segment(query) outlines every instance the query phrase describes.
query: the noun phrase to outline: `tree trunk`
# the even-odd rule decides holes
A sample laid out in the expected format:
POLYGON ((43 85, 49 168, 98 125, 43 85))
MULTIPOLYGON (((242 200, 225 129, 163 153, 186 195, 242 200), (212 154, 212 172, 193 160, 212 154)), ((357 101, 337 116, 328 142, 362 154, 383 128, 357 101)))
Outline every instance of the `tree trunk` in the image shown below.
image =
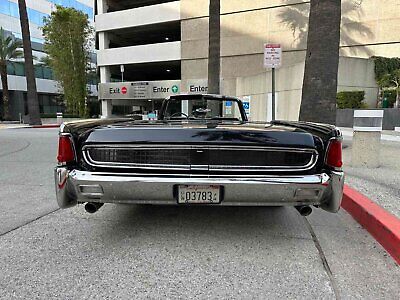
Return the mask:
POLYGON ((26 4, 25 0, 18 0, 20 17, 21 28, 22 32, 24 53, 25 65, 25 72, 27 84, 27 93, 28 111, 30 118, 30 125, 41 125, 39 105, 35 76, 33 62, 32 50, 31 46, 30 33, 29 23, 27 13, 26 4))
POLYGON ((302 100, 300 112, 300 121, 307 121, 334 124, 336 123, 336 103, 340 37, 341 13, 341 0, 311 0, 306 59, 302 95, 302 100))
POLYGON ((208 72, 208 93, 213 94, 220 94, 220 45, 221 41, 220 36, 220 0, 210 0, 209 9, 209 49, 208 72))
POLYGON ((0 72, 2 85, 3 101, 3 119, 6 120, 11 120, 11 117, 9 111, 9 98, 10 100, 9 93, 8 85, 7 70, 7 65, 5 64, 1 64, 0 67, 0 72))

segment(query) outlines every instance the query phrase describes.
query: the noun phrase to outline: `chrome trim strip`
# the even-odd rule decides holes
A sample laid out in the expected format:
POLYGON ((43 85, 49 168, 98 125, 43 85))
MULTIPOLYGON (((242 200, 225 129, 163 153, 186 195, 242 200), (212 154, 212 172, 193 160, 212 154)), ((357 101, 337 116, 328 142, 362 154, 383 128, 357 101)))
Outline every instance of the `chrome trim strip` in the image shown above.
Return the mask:
POLYGON ((146 150, 152 150, 161 148, 165 148, 174 150, 176 149, 181 150, 204 149, 213 149, 236 150, 245 150, 268 151, 274 151, 297 152, 314 152, 317 150, 310 148, 299 148, 279 147, 275 147, 247 146, 243 146, 221 145, 194 145, 186 146, 182 145, 164 144, 152 144, 151 146, 142 144, 136 145, 132 145, 110 144, 112 145, 104 144, 96 144, 92 145, 84 145, 83 150, 87 148, 108 148, 127 149, 136 148, 146 150))
POLYGON ((107 167, 128 169, 135 168, 154 170, 180 170, 185 171, 196 170, 225 171, 248 171, 259 172, 268 170, 269 171, 288 171, 292 172, 301 171, 307 171, 312 169, 316 165, 319 156, 318 151, 314 149, 276 147, 228 146, 223 145, 219 146, 205 146, 195 145, 191 146, 161 145, 155 144, 150 147, 147 145, 88 145, 83 147, 82 150, 84 159, 90 166, 108 168, 107 167), (91 148, 114 149, 120 149, 127 150, 131 149, 152 150, 158 149, 183 150, 194 150, 198 149, 217 150, 240 150, 281 152, 304 153, 311 153, 311 160, 304 166, 262 166, 212 165, 202 166, 199 170, 196 165, 182 165, 160 164, 145 164, 129 163, 105 162, 95 161, 87 150, 91 148))
POLYGON ((330 180, 330 176, 326 173, 310 175, 288 175, 278 176, 266 175, 255 177, 248 177, 250 176, 239 178, 231 175, 226 177, 217 176, 213 177, 205 176, 192 177, 188 178, 184 177, 164 176, 143 176, 143 174, 136 174, 139 176, 135 176, 132 174, 119 173, 101 172, 94 172, 75 170, 71 170, 68 176, 75 179, 78 178, 84 181, 86 185, 88 183, 101 185, 102 182, 129 182, 133 181, 146 183, 149 182, 183 184, 216 184, 217 181, 218 184, 239 183, 281 183, 304 184, 325 184, 330 180))

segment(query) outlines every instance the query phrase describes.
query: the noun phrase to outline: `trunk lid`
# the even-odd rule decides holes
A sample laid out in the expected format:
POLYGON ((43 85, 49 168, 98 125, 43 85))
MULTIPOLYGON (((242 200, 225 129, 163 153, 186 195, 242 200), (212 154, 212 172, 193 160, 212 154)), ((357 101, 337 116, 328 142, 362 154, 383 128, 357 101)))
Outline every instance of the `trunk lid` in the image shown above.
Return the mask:
POLYGON ((227 124, 205 123, 201 124, 189 123, 156 123, 133 123, 125 123, 98 127, 91 130, 85 134, 82 141, 84 145, 95 144, 161 144, 224 145, 256 146, 316 149, 315 140, 313 135, 304 130, 296 128, 277 125, 253 124, 249 123, 241 124, 227 124))

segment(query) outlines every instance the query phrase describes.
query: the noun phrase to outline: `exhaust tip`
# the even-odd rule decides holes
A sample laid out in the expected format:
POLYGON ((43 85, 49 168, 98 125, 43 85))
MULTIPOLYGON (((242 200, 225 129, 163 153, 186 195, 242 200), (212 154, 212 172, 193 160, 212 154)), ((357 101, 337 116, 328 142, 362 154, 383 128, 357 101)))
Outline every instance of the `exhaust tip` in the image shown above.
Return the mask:
POLYGON ((296 206, 296 208, 301 215, 304 216, 309 216, 312 212, 312 208, 309 206, 296 206))
POLYGON ((87 212, 91 214, 93 214, 97 212, 104 204, 102 203, 96 203, 88 202, 87 204, 86 202, 85 208, 86 212, 87 212))

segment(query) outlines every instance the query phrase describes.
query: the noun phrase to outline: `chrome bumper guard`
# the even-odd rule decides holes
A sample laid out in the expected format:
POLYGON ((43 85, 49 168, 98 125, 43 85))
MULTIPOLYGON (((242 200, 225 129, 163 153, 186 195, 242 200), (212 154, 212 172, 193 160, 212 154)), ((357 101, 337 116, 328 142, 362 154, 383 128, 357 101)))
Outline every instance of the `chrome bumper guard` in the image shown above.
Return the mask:
POLYGON ((136 204, 155 204, 160 205, 168 204, 177 205, 177 200, 174 192, 179 185, 220 185, 223 189, 223 198, 221 203, 216 205, 229 206, 281 206, 316 205, 329 212, 337 212, 340 208, 343 194, 344 178, 343 172, 333 172, 314 175, 294 176, 214 177, 192 177, 160 175, 145 176, 138 174, 99 173, 75 170, 69 170, 64 167, 56 167, 55 172, 55 182, 58 205, 62 208, 69 208, 79 203, 88 202, 136 204))

